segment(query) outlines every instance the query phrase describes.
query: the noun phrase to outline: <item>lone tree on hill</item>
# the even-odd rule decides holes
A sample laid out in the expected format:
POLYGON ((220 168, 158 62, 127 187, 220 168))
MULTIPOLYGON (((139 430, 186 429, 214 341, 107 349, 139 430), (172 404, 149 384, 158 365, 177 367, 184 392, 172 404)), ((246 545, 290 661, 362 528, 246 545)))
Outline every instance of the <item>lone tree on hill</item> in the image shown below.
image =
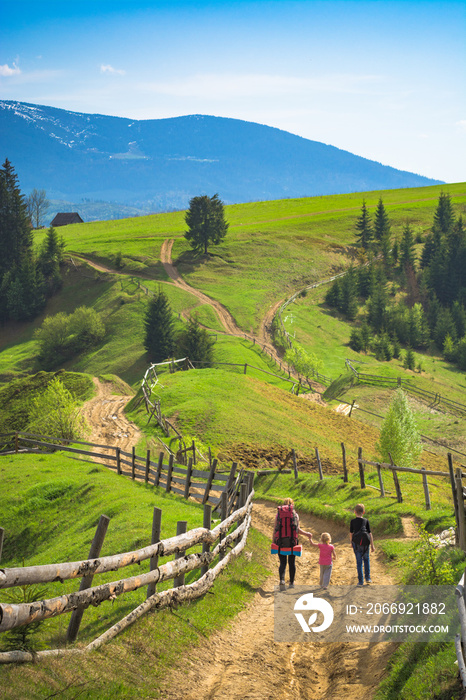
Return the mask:
POLYGON ((188 241, 193 249, 197 254, 208 253, 207 247, 209 243, 217 245, 224 239, 228 229, 228 223, 225 221, 223 204, 217 193, 211 197, 205 195, 192 198, 187 212, 185 218, 188 229, 185 233, 185 237, 188 241))
POLYGON ((160 289, 154 297, 150 299, 147 311, 144 319, 145 331, 144 347, 147 351, 150 361, 156 363, 167 359, 172 355, 175 345, 173 319, 172 313, 168 298, 160 289))

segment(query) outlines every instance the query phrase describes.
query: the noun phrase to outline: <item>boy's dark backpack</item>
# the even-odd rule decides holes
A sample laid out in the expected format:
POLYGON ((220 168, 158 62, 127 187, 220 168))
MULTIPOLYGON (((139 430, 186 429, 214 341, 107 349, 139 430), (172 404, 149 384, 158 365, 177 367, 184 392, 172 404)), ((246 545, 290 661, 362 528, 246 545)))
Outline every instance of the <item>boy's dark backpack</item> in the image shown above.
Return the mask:
POLYGON ((278 509, 277 526, 275 531, 274 542, 281 547, 295 547, 298 543, 298 535, 294 510, 292 505, 288 505, 284 506, 279 506, 278 509))
POLYGON ((352 535, 352 542, 356 548, 360 551, 365 552, 369 548, 371 541, 370 534, 367 530, 367 520, 363 518, 363 523, 360 529, 352 535))

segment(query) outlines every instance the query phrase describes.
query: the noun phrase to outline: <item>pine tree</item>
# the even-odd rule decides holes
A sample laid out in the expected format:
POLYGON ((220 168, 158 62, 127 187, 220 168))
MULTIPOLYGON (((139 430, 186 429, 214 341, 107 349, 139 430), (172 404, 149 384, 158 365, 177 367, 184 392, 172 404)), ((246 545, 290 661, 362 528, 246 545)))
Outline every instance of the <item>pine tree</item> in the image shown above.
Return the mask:
POLYGON ((414 248, 415 244, 412 230, 410 224, 407 222, 403 228, 399 249, 399 264, 401 268, 405 268, 407 266, 411 266, 414 270, 415 266, 415 257, 414 248))
POLYGON ((361 215, 357 218, 356 227, 357 231, 356 238, 361 247, 366 250, 369 248, 373 238, 373 232, 369 213, 364 199, 361 210, 361 215))
POLYGON ((0 171, 0 278, 9 270, 21 265, 24 259, 32 256, 33 236, 27 212, 27 207, 19 189, 17 176, 10 162, 6 159, 0 171))
POLYGON ((389 240, 391 227, 390 221, 385 209, 382 198, 380 198, 375 211, 374 222, 374 238, 380 245, 384 238, 389 240))
POLYGON ((417 430, 415 420, 406 396, 402 390, 398 389, 391 403, 386 417, 383 422, 377 447, 383 460, 388 462, 391 457, 397 466, 406 467, 411 467, 422 451, 422 447, 419 434, 417 430))
POLYGON ((209 335, 206 329, 201 327, 196 316, 189 316, 186 329, 181 335, 179 345, 180 353, 194 363, 199 362, 202 367, 210 366, 213 359, 213 349, 214 341, 209 335))
POLYGON ((163 361, 169 358, 172 354, 175 346, 174 333, 174 325, 172 312, 167 296, 160 289, 154 297, 150 299, 144 321, 145 329, 144 347, 147 351, 150 361, 155 363, 163 361))

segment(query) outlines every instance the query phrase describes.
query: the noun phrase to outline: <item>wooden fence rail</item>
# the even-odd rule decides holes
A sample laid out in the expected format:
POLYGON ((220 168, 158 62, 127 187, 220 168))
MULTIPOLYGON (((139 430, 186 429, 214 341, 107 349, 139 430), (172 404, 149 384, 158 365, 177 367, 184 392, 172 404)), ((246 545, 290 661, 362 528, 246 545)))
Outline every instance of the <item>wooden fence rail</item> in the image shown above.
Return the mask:
POLYGON ((238 495, 243 471, 237 473, 237 464, 233 463, 228 472, 218 470, 217 460, 212 460, 209 470, 195 469, 191 459, 186 467, 175 463, 173 455, 170 455, 167 465, 163 451, 159 453, 157 462, 152 461, 150 451, 143 456, 137 455, 134 450, 130 453, 119 448, 80 441, 73 441, 73 444, 86 446, 92 449, 83 449, 66 444, 64 440, 56 437, 41 436, 18 431, 18 432, 0 434, 0 443, 16 452, 25 451, 37 453, 45 450, 52 451, 58 450, 93 458, 104 460, 107 467, 124 476, 164 488, 167 493, 171 492, 218 507, 222 492, 227 492, 231 508, 238 495), (98 452, 91 448, 97 448, 104 450, 104 452, 98 452))
MULTIPOLYGON (((96 648, 113 637, 151 608, 160 608, 201 596, 210 588, 219 574, 238 553, 244 548, 250 526, 254 492, 252 488, 252 481, 248 478, 241 488, 239 507, 211 530, 211 507, 205 505, 204 526, 152 544, 142 549, 116 555, 75 562, 67 562, 49 565, 4 569, 0 572, 0 588, 28 585, 32 583, 47 583, 80 577, 92 581, 93 576, 124 567, 150 559, 150 570, 145 573, 96 586, 81 586, 79 591, 49 599, 23 604, 0 603, 0 632, 2 632, 67 613, 83 612, 90 605, 97 605, 148 585, 148 596, 146 601, 84 649, 86 651, 96 648), (193 583, 184 586, 184 573, 201 568, 201 577, 193 583), (174 587, 159 593, 155 591, 155 584, 174 578, 174 587), (158 557, 176 556, 172 560, 158 566, 158 557), (203 552, 187 553, 189 549, 203 543, 203 552), (218 562, 213 568, 209 568, 216 558, 218 562)), ((52 654, 48 651, 32 653, 17 651, 0 653, 0 663, 18 662, 34 660, 52 654)), ((54 655, 68 651, 56 649, 54 655)), ((226 493, 222 499, 226 510, 226 493)))

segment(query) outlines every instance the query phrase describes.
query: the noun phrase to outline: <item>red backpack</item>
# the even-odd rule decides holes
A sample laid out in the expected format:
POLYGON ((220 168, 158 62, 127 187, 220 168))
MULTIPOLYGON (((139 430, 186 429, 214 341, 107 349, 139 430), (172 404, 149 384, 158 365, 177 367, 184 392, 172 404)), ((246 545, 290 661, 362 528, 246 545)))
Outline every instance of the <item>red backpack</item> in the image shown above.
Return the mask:
POLYGON ((278 506, 277 524, 274 534, 274 542, 281 547, 295 547, 298 543, 298 536, 296 520, 294 509, 292 505, 278 506))

